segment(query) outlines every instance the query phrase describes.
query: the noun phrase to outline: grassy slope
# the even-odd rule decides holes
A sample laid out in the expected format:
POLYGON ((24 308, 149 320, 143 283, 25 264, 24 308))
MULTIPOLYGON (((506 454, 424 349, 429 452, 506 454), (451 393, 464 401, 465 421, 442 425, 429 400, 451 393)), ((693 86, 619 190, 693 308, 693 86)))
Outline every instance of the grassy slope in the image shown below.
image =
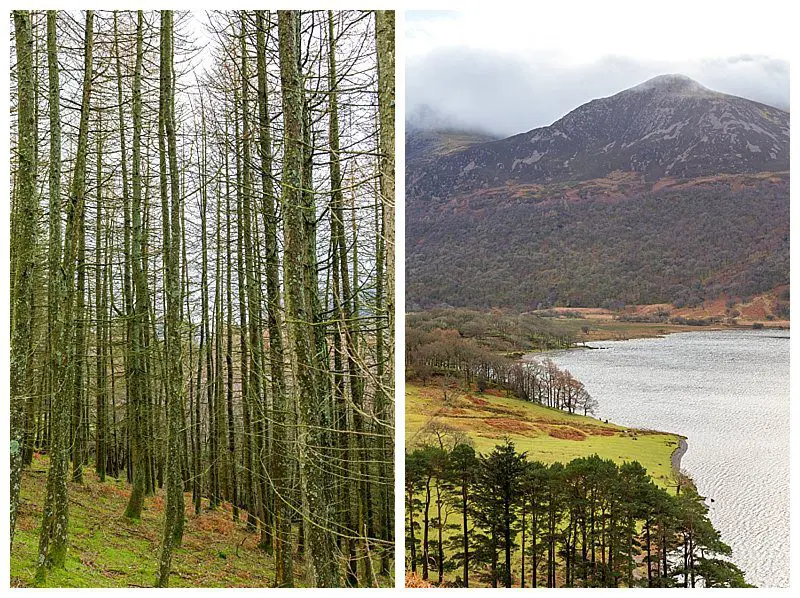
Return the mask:
POLYGON ((507 436, 514 442, 518 450, 527 451, 529 458, 548 463, 560 461, 565 463, 575 458, 594 454, 620 462, 637 460, 644 466, 657 484, 666 486, 672 474, 671 455, 678 445, 679 435, 630 429, 588 417, 575 415, 511 398, 505 398, 502 392, 491 390, 487 393, 459 393, 448 389, 448 405, 443 405, 443 391, 440 387, 406 384, 406 443, 410 446, 420 439, 420 431, 428 421, 435 419, 469 435, 477 451, 486 452, 507 436))
MULTIPOLYGON (((163 522, 164 494, 147 499, 141 522, 133 524, 122 516, 129 496, 129 485, 111 478, 101 485, 93 469, 86 468, 84 485, 70 483, 69 544, 66 569, 53 571, 48 577, 46 586, 54 587, 151 587, 155 579, 163 522)), ((271 557, 257 548, 258 535, 246 531, 243 523, 233 523, 229 504, 215 511, 204 511, 196 517, 191 509, 191 494, 186 494, 187 516, 183 546, 175 553, 170 585, 176 587, 271 587, 274 582, 274 565, 271 557)), ((24 473, 21 494, 21 507, 10 565, 11 586, 30 586, 33 581, 46 479, 47 459, 36 459, 32 468, 24 473)))

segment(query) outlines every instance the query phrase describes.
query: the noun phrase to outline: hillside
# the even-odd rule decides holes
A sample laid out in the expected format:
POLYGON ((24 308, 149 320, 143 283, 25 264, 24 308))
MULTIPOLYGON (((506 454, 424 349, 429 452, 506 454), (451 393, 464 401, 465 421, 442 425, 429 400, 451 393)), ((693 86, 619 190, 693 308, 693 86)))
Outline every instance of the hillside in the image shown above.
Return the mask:
MULTIPOLYGON (((163 491, 147 501, 140 523, 133 523, 122 516, 131 490, 124 482, 109 478, 101 484, 93 470, 85 469, 85 484, 69 483, 69 544, 65 570, 52 570, 47 579, 47 587, 152 587, 155 580, 163 531, 164 501, 163 491)), ((213 511, 204 510, 198 517, 191 510, 191 494, 186 494, 186 522, 183 545, 174 555, 171 587, 272 587, 275 580, 273 557, 257 547, 259 534, 246 531, 244 520, 234 524, 229 503, 213 511)), ((36 458, 32 468, 22 474, 21 505, 10 566, 11 587, 24 587, 33 585, 46 476, 46 458, 36 458)), ((294 566, 302 583, 302 559, 296 559, 294 566)))
POLYGON ((529 458, 546 463, 561 462, 566 463, 576 458, 595 454, 618 463, 635 460, 640 462, 657 484, 666 487, 672 478, 672 454, 678 447, 680 437, 674 434, 630 429, 593 418, 568 413, 512 398, 506 398, 504 392, 490 389, 484 393, 449 390, 447 403, 443 402, 444 390, 436 385, 422 386, 406 383, 406 445, 411 446, 424 438, 426 426, 437 425, 465 434, 473 441, 476 451, 485 453, 506 438, 511 438, 518 451, 527 451, 529 458))
POLYGON ((503 307, 525 310, 551 305, 597 307, 619 304, 673 303, 679 308, 721 298, 744 300, 788 283, 789 239, 789 113, 748 100, 714 92, 681 76, 666 76, 579 107, 549 127, 447 153, 430 154, 410 161, 407 170, 407 308, 422 309, 438 306, 503 307))

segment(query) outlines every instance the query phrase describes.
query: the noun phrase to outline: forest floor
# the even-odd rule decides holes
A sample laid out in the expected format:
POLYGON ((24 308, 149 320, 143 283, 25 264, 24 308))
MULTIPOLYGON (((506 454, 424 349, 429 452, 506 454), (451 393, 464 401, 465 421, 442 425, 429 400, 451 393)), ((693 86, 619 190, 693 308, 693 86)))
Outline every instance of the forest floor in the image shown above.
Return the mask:
MULTIPOLYGON (((69 483, 69 545, 65 569, 50 571, 45 585, 49 587, 152 587, 156 577, 164 517, 164 495, 161 489, 156 496, 146 498, 141 521, 135 524, 123 516, 131 488, 123 479, 107 478, 102 484, 92 467, 84 468, 84 484, 69 483)), ((244 521, 233 523, 231 505, 226 503, 212 511, 204 509, 199 516, 193 513, 190 493, 185 495, 186 521, 183 545, 173 556, 173 570, 170 580, 170 587, 271 587, 274 583, 274 564, 272 557, 257 547, 259 536, 246 530, 244 521)), ((47 457, 37 457, 23 475, 19 515, 10 564, 11 587, 23 587, 33 585, 47 473, 47 457)), ((296 561, 295 568, 302 571, 301 564, 296 561)))
POLYGON ((628 428, 603 421, 507 397, 503 390, 488 389, 485 393, 461 391, 455 386, 446 388, 441 385, 420 385, 406 383, 406 447, 410 448, 424 439, 426 428, 435 422, 455 432, 461 432, 471 439, 477 452, 486 453, 506 438, 510 439, 519 451, 526 451, 529 459, 549 464, 555 462, 566 463, 574 459, 595 454, 620 464, 626 461, 639 461, 656 483, 667 488, 673 479, 672 455, 679 447, 680 436, 676 434, 628 428))

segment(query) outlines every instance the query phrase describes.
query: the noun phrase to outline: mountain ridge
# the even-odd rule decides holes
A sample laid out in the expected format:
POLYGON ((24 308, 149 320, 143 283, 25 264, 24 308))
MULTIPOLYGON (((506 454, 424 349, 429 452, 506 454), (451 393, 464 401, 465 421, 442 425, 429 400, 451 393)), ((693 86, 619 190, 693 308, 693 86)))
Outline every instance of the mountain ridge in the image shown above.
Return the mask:
POLYGON ((407 185, 412 199, 419 195, 439 196, 448 189, 465 190, 504 180, 532 183, 584 180, 601 177, 616 170, 640 172, 650 181, 666 177, 689 177, 713 174, 789 170, 789 113, 757 102, 711 90, 684 76, 662 75, 610 96, 592 100, 569 112, 552 124, 502 139, 468 147, 433 165, 436 173, 423 167, 412 169, 407 185))

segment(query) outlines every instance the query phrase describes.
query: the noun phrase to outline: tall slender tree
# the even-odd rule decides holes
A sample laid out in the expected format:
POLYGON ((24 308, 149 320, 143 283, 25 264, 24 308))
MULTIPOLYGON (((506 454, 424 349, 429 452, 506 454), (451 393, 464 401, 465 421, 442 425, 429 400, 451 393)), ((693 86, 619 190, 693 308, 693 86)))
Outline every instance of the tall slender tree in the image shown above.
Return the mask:
MULTIPOLYGON (((92 83, 92 63, 94 15, 93 11, 87 11, 85 23, 83 83, 78 143, 73 176, 68 204, 64 254, 61 265, 62 277, 61 285, 65 290, 61 304, 64 310, 59 315, 63 323, 57 338, 57 357, 60 361, 57 389, 58 396, 53 397, 54 424, 52 428, 54 461, 48 471, 47 491, 41 528, 36 578, 44 582, 47 570, 56 567, 63 567, 67 549, 68 508, 66 487, 70 431, 69 414, 76 399, 71 384, 75 375, 72 371, 77 366, 71 356, 83 347, 70 346, 75 337, 76 302, 74 280, 77 262, 80 252, 86 189, 86 165, 90 106, 92 83)), ((54 61, 50 67, 50 101, 58 102, 57 90, 57 54, 55 36, 55 16, 53 16, 52 41, 48 41, 48 53, 54 61)), ((50 36, 50 22, 48 22, 48 35, 50 36)), ((55 174, 51 171, 51 184, 55 174)))
POLYGON ((262 194, 261 211, 265 241, 266 263, 267 323, 268 327, 272 408, 269 412, 272 423, 272 452, 270 458, 270 474, 273 496, 275 532, 276 587, 289 587, 293 585, 291 520, 292 513, 288 503, 290 469, 287 462, 289 447, 288 426, 284 423, 290 411, 284 375, 285 360, 284 354, 280 294, 280 273, 278 253, 278 221, 273 184, 271 179, 272 157, 266 58, 266 38, 268 19, 263 11, 256 11, 256 40, 259 130, 259 152, 262 165, 261 172, 262 194))
POLYGON ((132 253, 131 259, 134 294, 132 312, 129 316, 129 330, 131 345, 126 368, 130 382, 129 389, 128 430, 131 457, 130 462, 133 469, 132 490, 124 516, 133 519, 140 519, 147 485, 147 453, 144 436, 146 425, 146 404, 149 395, 146 374, 145 348, 147 341, 147 324, 149 305, 142 198, 141 147, 142 125, 142 97, 141 84, 144 55, 143 50, 143 34, 144 20, 142 11, 137 11, 136 42, 136 53, 132 92, 132 119, 133 133, 132 156, 132 253))
POLYGON ((164 530, 158 576, 156 586, 167 587, 169 579, 173 549, 182 542, 184 511, 183 488, 180 465, 183 385, 180 326, 181 322, 180 272, 179 265, 181 231, 180 222, 180 212, 181 200, 177 162, 176 134, 174 116, 173 60, 173 11, 163 10, 161 14, 160 105, 160 132, 161 192, 165 254, 165 290, 167 307, 165 339, 166 343, 167 369, 166 390, 168 438, 167 443, 171 457, 167 462, 166 488, 167 496, 164 530), (164 150, 164 144, 167 148, 168 166, 164 150), (166 174, 169 170, 169 184, 166 174))
MULTIPOLYGON (((35 227, 37 206, 35 157, 36 151, 35 114, 33 72, 33 59, 34 47, 30 11, 13 11, 14 19, 18 81, 18 124, 16 194, 12 216, 12 229, 14 233, 14 240, 11 245, 12 279, 11 352, 10 374, 11 382, 11 447, 10 451, 11 481, 10 537, 13 544, 19 502, 25 425, 24 418, 24 406, 34 390, 29 385, 33 354, 33 324, 29 301, 32 292, 35 264, 36 231, 35 227)), ((52 104, 52 88, 50 98, 52 104)))

